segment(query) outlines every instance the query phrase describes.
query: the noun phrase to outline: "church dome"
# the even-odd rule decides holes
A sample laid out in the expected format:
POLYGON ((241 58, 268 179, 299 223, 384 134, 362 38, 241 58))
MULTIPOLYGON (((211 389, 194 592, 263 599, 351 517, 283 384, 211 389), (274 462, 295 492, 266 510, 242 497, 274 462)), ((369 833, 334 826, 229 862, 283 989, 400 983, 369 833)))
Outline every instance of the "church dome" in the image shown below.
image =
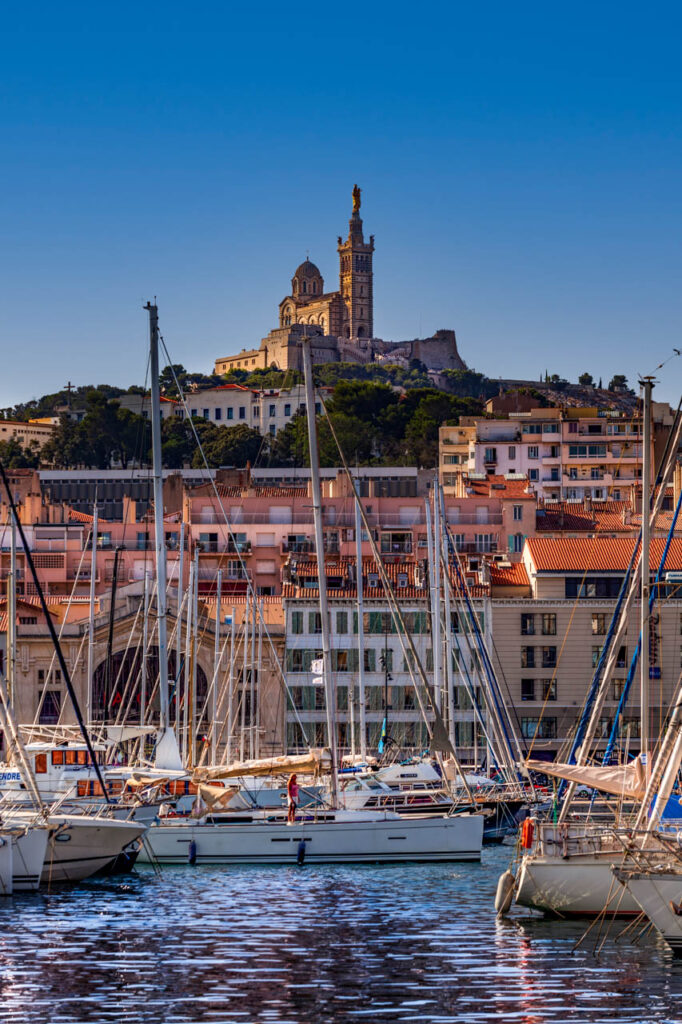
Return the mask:
POLYGON ((292 287, 294 296, 306 296, 321 295, 323 292, 324 281, 318 267, 307 258, 296 270, 292 282, 292 287))
POLYGON ((311 278, 315 276, 320 277, 320 272, 316 265, 311 262, 308 257, 296 270, 294 277, 304 277, 311 278))

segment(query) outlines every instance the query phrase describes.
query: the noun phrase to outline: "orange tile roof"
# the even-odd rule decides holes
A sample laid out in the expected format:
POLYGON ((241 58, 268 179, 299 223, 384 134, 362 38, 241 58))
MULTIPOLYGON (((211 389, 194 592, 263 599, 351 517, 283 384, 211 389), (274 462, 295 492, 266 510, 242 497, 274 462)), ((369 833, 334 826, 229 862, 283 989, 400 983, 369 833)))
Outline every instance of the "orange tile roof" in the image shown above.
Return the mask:
POLYGON ((519 562, 507 567, 503 567, 496 563, 490 564, 490 577, 492 585, 517 586, 523 586, 527 587, 531 584, 524 564, 519 562))
POLYGON ((504 475, 488 475, 485 480, 479 480, 466 477, 464 481, 465 488, 477 497, 504 498, 535 500, 535 494, 529 490, 529 483, 528 478, 508 480, 504 475))
MULTIPOLYGON (((537 572, 625 572, 635 545, 635 538, 546 538, 534 537, 527 540, 528 551, 537 572)), ((666 562, 666 570, 682 571, 682 538, 673 538, 666 562)), ((650 561, 652 572, 658 568, 666 538, 653 538, 651 545, 650 561)))
MULTIPOLYGON (((69 510, 69 519, 73 521, 85 524, 93 524, 93 515, 79 511, 70 507, 69 510)), ((101 517, 98 517, 98 523, 106 523, 109 521, 101 517)))
POLYGON ((625 514, 630 507, 629 502, 619 501, 607 501, 603 502, 593 502, 589 509, 582 504, 571 502, 554 502, 547 504, 539 504, 536 517, 536 532, 574 532, 605 533, 610 532, 629 533, 633 531, 632 523, 627 523, 625 514))

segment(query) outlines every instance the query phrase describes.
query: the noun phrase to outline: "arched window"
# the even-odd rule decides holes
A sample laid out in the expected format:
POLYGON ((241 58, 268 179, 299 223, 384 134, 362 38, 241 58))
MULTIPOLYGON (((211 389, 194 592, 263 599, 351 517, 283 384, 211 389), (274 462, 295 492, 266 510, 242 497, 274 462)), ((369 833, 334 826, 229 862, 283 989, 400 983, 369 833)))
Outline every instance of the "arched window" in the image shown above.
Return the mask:
POLYGON ((317 283, 318 282, 314 281, 312 283, 312 290, 313 294, 316 294, 317 292, 317 283))
POLYGON ((364 327, 360 326, 358 329, 357 336, 360 337, 364 337, 365 335, 365 331, 364 327))
POLYGON ((303 279, 302 286, 302 291, 305 295, 307 292, 307 282, 304 280, 303 279))

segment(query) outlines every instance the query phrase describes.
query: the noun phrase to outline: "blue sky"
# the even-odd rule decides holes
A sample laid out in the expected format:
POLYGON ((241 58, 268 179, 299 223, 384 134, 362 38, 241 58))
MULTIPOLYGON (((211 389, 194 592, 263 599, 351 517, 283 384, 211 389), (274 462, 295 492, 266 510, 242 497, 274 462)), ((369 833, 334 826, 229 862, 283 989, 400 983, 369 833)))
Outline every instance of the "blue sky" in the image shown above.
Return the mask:
MULTIPOLYGON (((682 152, 679 10, 671 4, 440 4, 290 5, 163 4, 29 4, 4 10, 0 24, 0 293, 0 407, 52 391, 67 383, 140 383, 146 372, 144 300, 157 295, 163 333, 175 361, 208 373, 215 358, 257 344, 272 326, 294 269, 308 251, 332 288, 337 281, 336 236, 347 231, 352 184, 362 186, 365 231, 375 234, 375 331, 395 341, 454 326, 463 359, 488 375, 536 377, 546 369, 574 379, 586 369, 597 377, 650 372, 682 342, 680 267, 682 152)), ((682 360, 675 360, 664 371, 656 396, 676 402, 682 387, 682 360)))

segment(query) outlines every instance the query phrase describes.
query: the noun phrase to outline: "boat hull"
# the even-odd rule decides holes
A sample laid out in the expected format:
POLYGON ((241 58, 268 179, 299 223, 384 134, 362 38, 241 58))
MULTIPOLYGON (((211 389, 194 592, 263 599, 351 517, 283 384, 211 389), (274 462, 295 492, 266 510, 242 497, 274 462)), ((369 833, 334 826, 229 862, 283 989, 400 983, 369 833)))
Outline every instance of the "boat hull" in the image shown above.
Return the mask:
POLYGON ((671 907, 671 901, 679 907, 682 896, 682 877, 675 872, 635 873, 625 872, 621 873, 616 870, 615 874, 623 881, 629 894, 635 901, 638 909, 645 914, 665 941, 670 946, 676 958, 682 958, 682 917, 675 913, 671 907))
MULTIPOLYGON (((145 846, 150 848, 155 859, 164 864, 185 864, 190 858, 190 844, 195 844, 195 861, 199 864, 296 864, 304 847, 304 863, 364 863, 414 861, 480 861, 484 818, 478 815, 463 815, 448 818, 398 819, 391 817, 380 819, 296 822, 293 826, 283 822, 255 821, 251 822, 203 824, 188 821, 156 824, 149 829, 145 846)), ((148 849, 142 848, 140 862, 150 859, 148 849)))
POLYGON ((589 917, 599 915, 606 909, 610 915, 623 916, 633 916, 639 913, 639 908, 632 895, 614 877, 611 871, 615 858, 612 851, 600 857, 587 855, 568 858, 534 857, 524 857, 519 871, 515 899, 517 904, 558 916, 572 916, 589 917))
POLYGON ((145 830, 144 824, 131 821, 122 821, 112 818, 103 818, 55 815, 49 817, 50 835, 41 880, 45 884, 80 881, 105 868, 120 855, 125 848, 141 836, 145 830))
POLYGON ((45 861, 49 836, 49 831, 47 827, 31 827, 21 834, 13 837, 13 859, 12 874, 13 888, 15 892, 37 891, 41 881, 41 876, 45 861))

